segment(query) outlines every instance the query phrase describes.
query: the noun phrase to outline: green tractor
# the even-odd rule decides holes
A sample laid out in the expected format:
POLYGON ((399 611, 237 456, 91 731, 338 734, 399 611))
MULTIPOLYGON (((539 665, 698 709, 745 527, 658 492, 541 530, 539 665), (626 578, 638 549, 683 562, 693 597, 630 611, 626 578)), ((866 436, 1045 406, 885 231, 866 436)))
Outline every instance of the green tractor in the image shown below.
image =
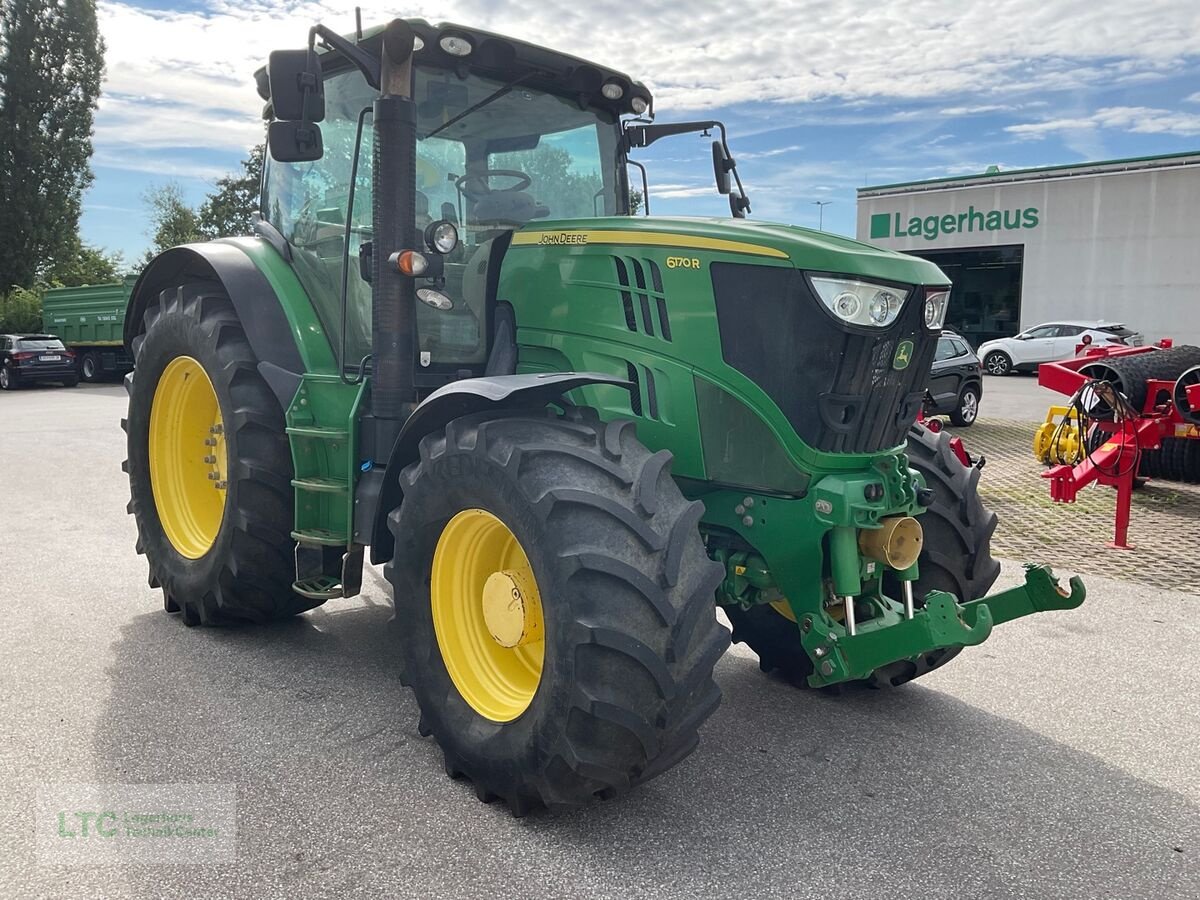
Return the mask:
POLYGON ((749 206, 720 122, 654 124, 651 93, 622 73, 561 53, 472 28, 401 19, 348 38, 316 25, 304 50, 276 51, 256 77, 269 125, 261 213, 254 236, 176 247, 154 258, 134 286, 124 336, 135 361, 126 422, 131 503, 151 581, 188 626, 286 618, 360 591, 365 547, 392 584, 404 677, 420 708, 419 732, 439 741, 449 775, 471 779, 481 800, 503 799, 515 814, 613 797, 686 757, 721 696, 711 674, 730 641, 716 606, 769 669, 816 689, 853 681, 896 686, 940 666, 1008 619, 1083 602, 1082 583, 1063 590, 1047 567, 1028 566, 1024 585, 985 598, 999 571, 988 547, 995 520, 977 499, 978 469, 962 466, 942 436, 914 425, 949 296, 948 279, 933 263, 802 228, 745 221, 749 206), (712 130, 716 189, 730 196, 731 219, 632 216, 628 172, 637 149, 669 135, 712 130))

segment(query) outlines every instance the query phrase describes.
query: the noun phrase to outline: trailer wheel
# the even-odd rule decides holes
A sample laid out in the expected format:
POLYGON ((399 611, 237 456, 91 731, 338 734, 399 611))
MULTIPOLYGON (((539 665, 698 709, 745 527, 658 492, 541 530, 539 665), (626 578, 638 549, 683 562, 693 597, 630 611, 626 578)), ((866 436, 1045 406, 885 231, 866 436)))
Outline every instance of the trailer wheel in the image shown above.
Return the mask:
MULTIPOLYGON (((964 601, 984 596, 999 575, 1000 567, 990 554, 990 540, 998 519, 983 507, 977 492, 980 470, 963 466, 950 447, 950 435, 945 432, 936 433, 916 423, 909 430, 907 454, 910 466, 922 474, 935 495, 932 505, 919 517, 924 531, 924 547, 918 562, 920 577, 914 585, 914 597, 919 607, 930 590, 948 591, 964 601)), ((746 643, 760 656, 760 667, 767 672, 776 670, 802 687, 813 670, 811 660, 801 646, 799 631, 789 615, 773 605, 761 605, 745 610, 735 607, 724 608, 734 627, 733 641, 746 643)), ((913 660, 902 660, 875 671, 867 681, 874 687, 899 686, 947 663, 957 655, 962 648, 949 648, 928 652, 913 660)), ((901 586, 895 579, 885 575, 884 589, 889 597, 900 598, 901 586)))
POLYGON ((231 302, 219 283, 204 281, 167 289, 145 309, 141 333, 132 341, 137 368, 124 379, 129 395, 128 418, 121 423, 127 434, 128 459, 123 467, 129 476, 131 495, 128 511, 134 515, 138 531, 137 550, 148 557, 151 587, 162 587, 166 611, 181 613, 185 624, 219 625, 239 620, 263 621, 294 615, 321 603, 293 593, 291 459, 280 405, 256 369, 256 361, 231 302))
POLYGON ((86 351, 83 356, 80 363, 79 369, 82 380, 89 383, 99 381, 101 377, 102 368, 98 354, 94 351, 86 351))
POLYGON ((403 682, 412 689, 420 709, 419 731, 438 740, 448 775, 470 779, 480 800, 503 799, 517 816, 539 806, 566 807, 613 796, 666 770, 696 746, 698 728, 720 703, 712 669, 728 645, 728 634, 715 618, 714 595, 722 569, 708 559, 697 526, 704 507, 683 498, 669 473, 670 453, 651 453, 637 440, 631 422, 602 423, 592 410, 573 410, 562 417, 539 411, 492 411, 461 418, 422 440, 419 460, 400 473, 405 499, 388 521, 396 542, 394 558, 387 566, 402 637, 403 682))

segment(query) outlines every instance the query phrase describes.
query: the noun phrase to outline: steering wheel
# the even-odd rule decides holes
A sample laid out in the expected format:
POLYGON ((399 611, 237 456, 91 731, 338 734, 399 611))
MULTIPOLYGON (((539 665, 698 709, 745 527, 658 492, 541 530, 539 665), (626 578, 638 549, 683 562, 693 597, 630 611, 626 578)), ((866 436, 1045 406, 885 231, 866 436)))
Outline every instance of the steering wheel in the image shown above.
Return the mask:
POLYGON ((532 180, 526 173, 515 170, 493 169, 486 169, 480 172, 465 174, 455 180, 455 186, 468 199, 474 201, 493 193, 513 193, 525 190, 531 185, 532 180), (493 190, 488 182, 493 177, 506 177, 516 179, 516 183, 511 186, 498 190, 493 190))

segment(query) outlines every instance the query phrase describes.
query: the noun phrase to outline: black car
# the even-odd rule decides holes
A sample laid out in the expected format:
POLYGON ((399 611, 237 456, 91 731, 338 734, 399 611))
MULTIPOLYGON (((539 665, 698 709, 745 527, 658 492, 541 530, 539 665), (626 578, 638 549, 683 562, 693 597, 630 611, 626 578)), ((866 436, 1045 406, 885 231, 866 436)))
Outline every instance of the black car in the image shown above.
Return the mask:
POLYGON ((928 415, 948 414, 953 424, 960 426, 971 426, 977 418, 982 394, 982 377, 980 361, 965 339, 954 333, 944 331, 939 338, 928 384, 925 411, 928 415))
POLYGON ((57 382, 68 387, 76 386, 79 380, 73 352, 65 348, 61 340, 53 335, 39 334, 0 334, 0 389, 13 390, 24 384, 39 382, 57 382))

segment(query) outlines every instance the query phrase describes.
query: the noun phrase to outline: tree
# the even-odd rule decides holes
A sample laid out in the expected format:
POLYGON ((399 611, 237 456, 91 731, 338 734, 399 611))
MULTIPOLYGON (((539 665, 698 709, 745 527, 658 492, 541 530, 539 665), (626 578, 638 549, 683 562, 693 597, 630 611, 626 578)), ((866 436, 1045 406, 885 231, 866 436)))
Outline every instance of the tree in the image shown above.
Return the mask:
POLYGON ((156 255, 176 245, 205 240, 196 211, 184 202, 181 187, 176 183, 170 182, 150 190, 143 196, 143 200, 150 208, 150 218, 151 230, 147 232, 153 243, 143 259, 143 264, 150 262, 156 255))
POLYGON ((100 249, 84 244, 75 237, 71 253, 65 259, 58 261, 48 275, 48 280, 53 284, 69 287, 107 283, 119 280, 123 262, 120 253, 109 254, 100 249))
POLYGON ((259 208, 260 184, 263 166, 264 145, 260 144, 250 149, 249 157, 241 162, 242 175, 231 175, 218 179, 215 192, 208 195, 198 212, 198 228, 207 239, 251 234, 252 230, 251 215, 259 208))
POLYGON ((75 245, 82 193, 93 181, 90 166, 92 124, 103 73, 103 43, 98 30, 94 0, 4 0, 0 5, 0 236, 0 290, 13 285, 29 287, 56 263, 70 257, 75 245))

